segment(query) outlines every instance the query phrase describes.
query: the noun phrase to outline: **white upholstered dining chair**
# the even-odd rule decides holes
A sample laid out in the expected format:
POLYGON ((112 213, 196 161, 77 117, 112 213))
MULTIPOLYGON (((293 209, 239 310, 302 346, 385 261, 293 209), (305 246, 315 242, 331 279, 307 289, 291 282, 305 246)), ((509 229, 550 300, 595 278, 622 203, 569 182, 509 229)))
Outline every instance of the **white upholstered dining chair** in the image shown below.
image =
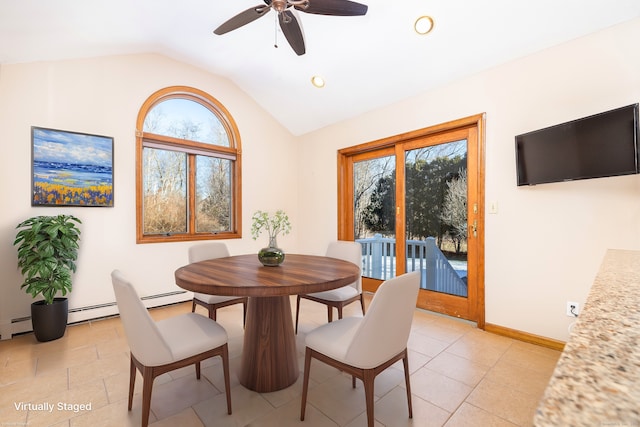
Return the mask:
POLYGON ((364 317, 349 317, 320 326, 306 335, 305 361, 300 420, 304 421, 311 363, 312 357, 351 375, 354 389, 356 377, 364 382, 364 386, 368 427, 374 427, 374 384, 376 376, 399 360, 403 360, 408 406, 408 416, 412 419, 412 409, 407 348, 407 343, 410 331, 420 283, 420 272, 411 272, 386 281, 378 288, 364 317))
MULTIPOLYGON (((192 303, 192 312, 195 312, 196 304, 203 306, 208 310, 209 316, 212 320, 217 320, 217 309, 228 306, 241 303, 243 304, 243 325, 246 321, 247 309, 247 297, 224 296, 198 293, 194 293, 194 297, 192 303)), ((226 257, 230 256, 227 246, 221 242, 206 242, 208 243, 197 244, 190 247, 188 253, 189 263, 199 262, 210 259, 226 257)))
POLYGON ((196 313, 188 313, 165 319, 156 322, 152 319, 133 286, 118 269, 111 272, 112 282, 121 319, 130 349, 130 373, 128 409, 132 410, 132 405, 136 374, 136 369, 140 371, 143 378, 142 409, 141 426, 146 427, 148 423, 153 383, 156 377, 164 373, 183 367, 195 364, 196 376, 200 380, 200 361, 216 356, 221 356, 222 360, 228 414, 232 414, 230 387, 228 345, 228 337, 224 328, 211 319, 196 313))
MULTIPOLYGON (((332 322, 333 318, 333 308, 337 308, 339 320, 343 318, 343 307, 359 300, 363 314, 365 311, 364 300, 362 292, 362 281, 360 275, 357 280, 351 284, 343 287, 326 291, 315 293, 298 295, 296 303, 296 318, 295 329, 296 335, 298 330, 298 323, 301 299, 306 299, 327 305, 328 315, 328 322, 332 322)), ((339 241, 330 242, 325 256, 345 260, 353 263, 362 269, 362 247, 360 243, 349 241, 339 241)))

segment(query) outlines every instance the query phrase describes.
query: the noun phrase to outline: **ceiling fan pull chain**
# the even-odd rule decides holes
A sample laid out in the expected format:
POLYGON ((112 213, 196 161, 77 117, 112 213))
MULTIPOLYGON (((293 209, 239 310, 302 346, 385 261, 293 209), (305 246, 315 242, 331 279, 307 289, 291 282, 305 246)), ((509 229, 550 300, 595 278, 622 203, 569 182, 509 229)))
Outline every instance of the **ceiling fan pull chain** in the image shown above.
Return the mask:
POLYGON ((298 56, 305 54, 306 50, 303 32, 297 17, 297 12, 306 12, 310 14, 340 16, 361 16, 367 14, 368 6, 351 0, 263 0, 263 3, 240 12, 223 23, 214 30, 214 34, 222 35, 248 24, 260 18, 272 9, 275 13, 275 22, 274 47, 278 49, 278 30, 282 33, 288 43, 298 56))
POLYGON ((277 34, 278 24, 278 14, 275 14, 274 25, 274 47, 277 48, 278 48, 277 34))

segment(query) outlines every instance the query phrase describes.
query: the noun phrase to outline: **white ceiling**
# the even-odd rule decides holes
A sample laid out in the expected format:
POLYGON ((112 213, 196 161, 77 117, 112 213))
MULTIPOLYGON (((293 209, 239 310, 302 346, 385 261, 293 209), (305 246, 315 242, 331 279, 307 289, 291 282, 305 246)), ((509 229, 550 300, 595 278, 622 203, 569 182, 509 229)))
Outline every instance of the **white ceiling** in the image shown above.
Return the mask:
POLYGON ((0 0, 0 63, 11 63, 91 57, 118 54, 156 52, 227 77, 240 87, 295 135, 300 135, 397 101, 491 67, 640 16, 640 0, 404 0, 400 1, 362 0, 370 7, 365 17, 337 17, 297 13, 305 35, 307 53, 299 57, 293 52, 278 29, 278 48, 274 48, 276 29, 274 11, 247 25, 222 36, 214 35, 213 30, 237 13, 259 4, 263 0, 113 0, 101 2, 94 0, 0 0), (413 22, 420 15, 431 15, 435 21, 435 30, 427 36, 418 36, 413 30, 413 22), (316 89, 309 83, 313 74, 323 75, 327 83, 324 89, 316 89))

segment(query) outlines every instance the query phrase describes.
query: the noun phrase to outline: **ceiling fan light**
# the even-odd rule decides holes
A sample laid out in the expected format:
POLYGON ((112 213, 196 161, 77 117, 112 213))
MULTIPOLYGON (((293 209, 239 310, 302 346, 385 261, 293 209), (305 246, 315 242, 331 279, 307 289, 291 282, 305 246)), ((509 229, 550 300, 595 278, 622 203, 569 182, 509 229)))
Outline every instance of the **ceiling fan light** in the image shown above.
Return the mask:
POLYGON ((323 78, 321 77, 316 75, 311 78, 311 84, 317 88, 322 88, 325 86, 325 82, 323 78))
POLYGON ((434 26, 434 19, 427 15, 419 17, 414 24, 414 29, 418 35, 425 35, 429 33, 433 30, 434 26))

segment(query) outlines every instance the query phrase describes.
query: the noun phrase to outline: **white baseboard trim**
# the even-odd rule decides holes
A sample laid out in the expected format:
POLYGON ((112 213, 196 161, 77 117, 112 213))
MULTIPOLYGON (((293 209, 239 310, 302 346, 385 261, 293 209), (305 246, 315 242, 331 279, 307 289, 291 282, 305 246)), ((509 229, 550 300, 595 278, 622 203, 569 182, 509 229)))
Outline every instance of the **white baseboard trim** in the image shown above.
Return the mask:
MULTIPOLYGON (((93 320, 118 314, 118 309, 115 301, 98 305, 69 309, 68 321, 68 325, 93 320)), ((185 291, 177 291, 175 292, 143 297, 142 299, 145 306, 150 308, 190 301, 193 297, 193 293, 185 291)), ((10 323, 7 322, 0 324, 0 340, 6 340, 10 339, 15 335, 30 332, 32 331, 32 325, 30 316, 21 318, 12 319, 10 323)))

